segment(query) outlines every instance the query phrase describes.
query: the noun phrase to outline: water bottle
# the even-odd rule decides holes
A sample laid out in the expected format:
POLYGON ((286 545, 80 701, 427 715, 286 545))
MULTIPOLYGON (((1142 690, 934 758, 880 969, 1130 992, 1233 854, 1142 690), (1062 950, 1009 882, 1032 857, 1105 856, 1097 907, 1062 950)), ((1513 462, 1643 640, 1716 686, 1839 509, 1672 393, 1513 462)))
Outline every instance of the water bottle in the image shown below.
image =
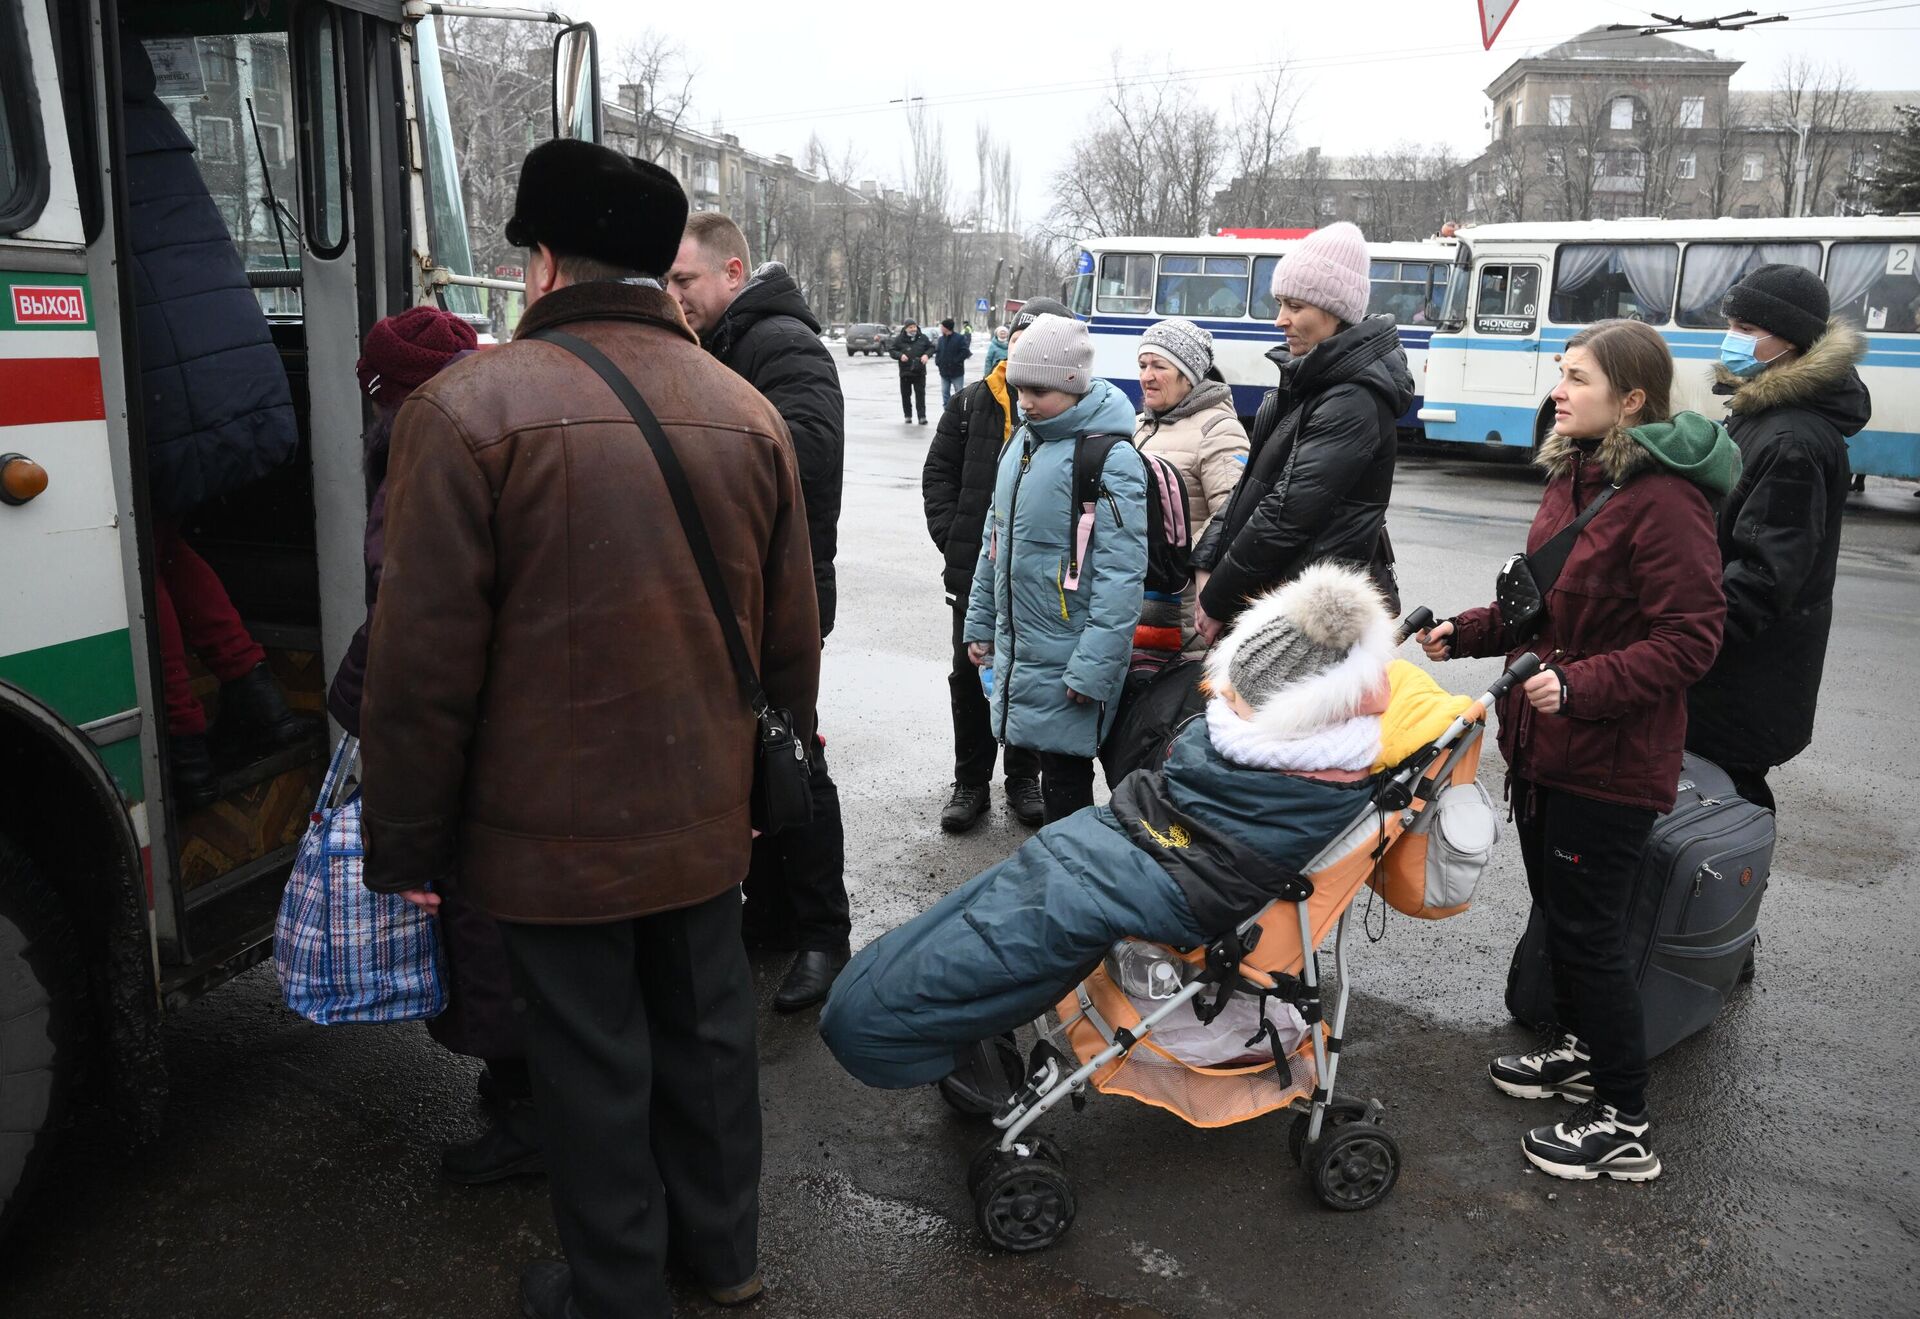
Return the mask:
POLYGON ((979 666, 979 679, 983 692, 990 702, 992 698, 994 686, 994 669, 991 663, 979 666))

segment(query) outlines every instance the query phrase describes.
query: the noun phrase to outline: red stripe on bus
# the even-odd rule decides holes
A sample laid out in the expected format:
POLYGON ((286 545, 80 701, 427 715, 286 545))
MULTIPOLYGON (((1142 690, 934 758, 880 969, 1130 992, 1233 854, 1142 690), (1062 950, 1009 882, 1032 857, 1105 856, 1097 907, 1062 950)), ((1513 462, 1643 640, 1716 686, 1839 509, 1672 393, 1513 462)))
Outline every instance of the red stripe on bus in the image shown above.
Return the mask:
POLYGON ((98 358, 42 358, 38 359, 0 359, 0 427, 64 422, 104 420, 105 412, 98 358))

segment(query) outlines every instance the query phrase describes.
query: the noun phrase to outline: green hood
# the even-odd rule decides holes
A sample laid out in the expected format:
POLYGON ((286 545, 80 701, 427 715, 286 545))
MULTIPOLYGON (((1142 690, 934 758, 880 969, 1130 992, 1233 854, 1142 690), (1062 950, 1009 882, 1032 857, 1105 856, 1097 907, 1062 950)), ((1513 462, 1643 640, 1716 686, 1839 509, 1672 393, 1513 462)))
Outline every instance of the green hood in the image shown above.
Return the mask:
POLYGON ((1723 426, 1695 412, 1682 411, 1669 421, 1634 427, 1626 433, 1661 464, 1707 491, 1713 497, 1723 497, 1733 490, 1740 477, 1743 463, 1737 446, 1723 426))

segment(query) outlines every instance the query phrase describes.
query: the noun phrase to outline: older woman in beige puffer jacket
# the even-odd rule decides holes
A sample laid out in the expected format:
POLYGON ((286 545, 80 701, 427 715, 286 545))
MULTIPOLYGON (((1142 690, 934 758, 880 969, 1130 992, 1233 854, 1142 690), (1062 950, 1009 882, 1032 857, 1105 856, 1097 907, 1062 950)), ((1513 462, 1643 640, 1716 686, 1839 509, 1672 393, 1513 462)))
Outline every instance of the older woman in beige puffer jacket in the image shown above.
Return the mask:
MULTIPOLYGON (((1209 518, 1224 509, 1244 469, 1250 443, 1234 407, 1231 391, 1214 367, 1211 334, 1188 319, 1171 317, 1150 327, 1142 337, 1138 363, 1143 402, 1134 437, 1136 447, 1164 458, 1179 470, 1187 491, 1192 542, 1197 544, 1209 518)), ((1149 596, 1143 611, 1139 644, 1147 644, 1156 630, 1175 626, 1173 602, 1149 596)), ((1184 650, 1204 649, 1195 637, 1192 619, 1196 589, 1190 585, 1179 602, 1177 620, 1184 650)))

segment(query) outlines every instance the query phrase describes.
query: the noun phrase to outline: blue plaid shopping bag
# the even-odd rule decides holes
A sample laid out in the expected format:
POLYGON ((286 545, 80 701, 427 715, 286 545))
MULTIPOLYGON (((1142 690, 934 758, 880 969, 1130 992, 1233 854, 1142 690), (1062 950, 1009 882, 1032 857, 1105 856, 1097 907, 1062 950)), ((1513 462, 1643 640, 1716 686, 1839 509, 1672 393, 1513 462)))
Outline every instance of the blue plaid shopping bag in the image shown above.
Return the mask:
POLYGON ((446 994, 436 919, 397 895, 373 893, 364 886, 360 791, 357 784, 343 801, 336 801, 358 758, 358 739, 344 736, 329 765, 309 827, 299 847, 275 924, 274 961, 287 1006, 316 1023, 391 1022, 435 1017, 445 1008, 446 994))

